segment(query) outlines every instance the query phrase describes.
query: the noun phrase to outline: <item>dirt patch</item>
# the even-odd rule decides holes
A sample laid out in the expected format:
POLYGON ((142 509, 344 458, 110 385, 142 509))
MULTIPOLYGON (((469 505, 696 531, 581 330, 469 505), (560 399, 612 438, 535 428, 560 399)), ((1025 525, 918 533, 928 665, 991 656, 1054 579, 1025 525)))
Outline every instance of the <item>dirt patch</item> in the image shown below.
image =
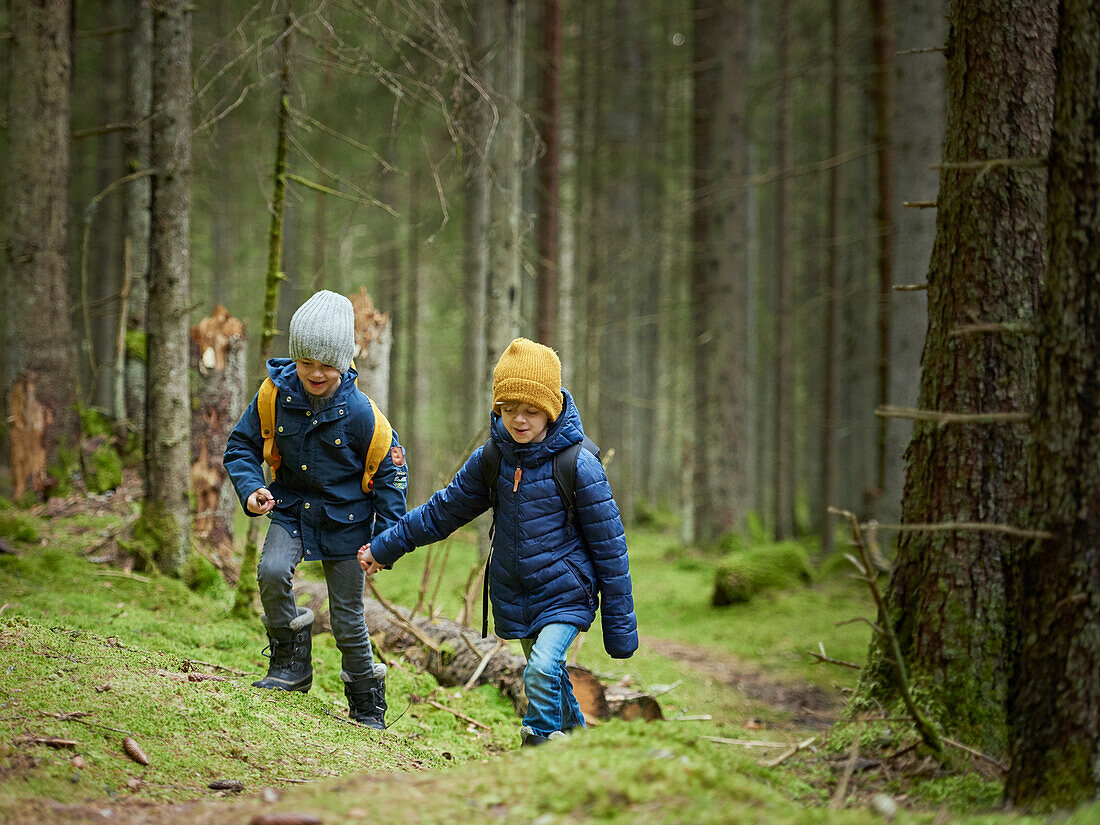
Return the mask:
POLYGON ((644 645, 662 655, 677 661, 704 677, 736 689, 750 699, 793 714, 792 723, 801 727, 820 729, 828 728, 837 718, 843 706, 842 697, 815 685, 786 682, 772 678, 748 666, 736 657, 718 654, 711 650, 681 642, 646 637, 643 641, 644 645))

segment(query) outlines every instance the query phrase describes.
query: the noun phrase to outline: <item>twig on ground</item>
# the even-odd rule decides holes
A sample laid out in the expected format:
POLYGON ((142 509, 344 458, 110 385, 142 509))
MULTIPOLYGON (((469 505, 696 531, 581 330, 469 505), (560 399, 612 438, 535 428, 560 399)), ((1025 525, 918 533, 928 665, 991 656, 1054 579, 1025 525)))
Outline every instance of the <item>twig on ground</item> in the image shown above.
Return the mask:
POLYGON ((848 759, 846 763, 845 768, 830 804, 830 808, 836 809, 842 807, 847 796, 849 784, 859 757, 861 726, 857 725, 853 737, 848 759))
POLYGON ((141 575, 119 570, 94 570, 93 575, 124 578, 147 584, 152 584, 152 579, 141 575))
POLYGON ((694 715, 684 715, 675 717, 667 721, 677 722, 700 721, 709 721, 713 719, 712 714, 696 714, 694 715))
POLYGON ((754 748, 758 747, 765 748, 789 748, 792 744, 788 742, 782 742, 758 740, 736 739, 711 736, 702 736, 701 739, 719 744, 733 745, 754 748))
POLYGON ((1000 773, 1005 774, 1008 772, 1008 767, 996 759, 990 756, 944 736, 942 741, 949 746, 957 748, 974 757, 987 762, 997 768, 1000 773))
POLYGON ((817 740, 816 735, 800 742, 794 745, 784 752, 775 758, 761 763, 764 767, 776 767, 784 762, 790 757, 807 748, 817 740))
POLYGON ((448 707, 432 699, 425 697, 420 697, 414 694, 409 697, 413 703, 422 702, 438 709, 449 713, 461 720, 486 730, 492 731, 491 727, 461 712, 448 707))

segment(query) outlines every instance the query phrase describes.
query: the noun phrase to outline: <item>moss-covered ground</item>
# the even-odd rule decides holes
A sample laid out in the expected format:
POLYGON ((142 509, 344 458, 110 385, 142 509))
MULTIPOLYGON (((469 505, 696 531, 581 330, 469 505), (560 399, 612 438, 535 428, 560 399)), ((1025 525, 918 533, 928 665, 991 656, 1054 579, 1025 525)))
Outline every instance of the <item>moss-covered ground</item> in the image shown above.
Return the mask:
MULTIPOLYGON (((472 821, 539 823, 617 822, 866 823, 882 820, 866 804, 872 780, 856 775, 845 808, 829 807, 845 757, 826 748, 827 725, 856 679, 856 670, 813 664, 811 650, 856 663, 864 659, 869 631, 864 623, 837 624, 871 612, 869 598, 841 567, 826 565, 812 585, 758 595, 749 603, 718 609, 709 606, 717 559, 679 546, 673 532, 651 527, 630 534, 636 603, 643 644, 631 660, 612 660, 602 652, 598 621, 579 647, 578 660, 607 678, 658 693, 667 721, 646 724, 614 721, 541 749, 518 749, 518 722, 509 703, 493 688, 443 689, 399 659, 392 659, 388 687, 390 729, 381 734, 349 723, 339 678, 339 654, 327 633, 314 638, 315 686, 308 695, 258 692, 249 685, 265 668, 260 622, 231 618, 232 592, 219 582, 198 593, 172 578, 133 574, 88 559, 133 513, 83 508, 80 515, 30 513, 0 505, 0 533, 12 552, 0 554, 0 822, 247 822, 260 811, 306 811, 328 822, 454 823, 472 821), (791 743, 817 735, 816 744, 777 767, 762 766, 778 750, 718 742, 706 737, 791 743), (412 695, 427 696, 489 727, 488 731, 426 704, 409 704, 412 695), (145 766, 126 756, 122 740, 132 738, 149 758, 145 766), (217 782, 236 782, 244 790, 218 789, 217 782)), ((997 785, 976 774, 890 776, 879 770, 872 785, 897 799, 902 823, 1039 823, 997 810, 997 785)), ((432 553, 437 566, 447 556, 443 577, 430 577, 426 600, 437 613, 455 618, 476 552, 470 536, 460 536, 432 553)), ((396 603, 415 604, 428 552, 420 551, 375 578, 379 590, 396 603)), ((1096 805, 1061 821, 1075 825, 1100 821, 1096 805)), ((319 566, 306 565, 303 574, 319 575, 319 566)))

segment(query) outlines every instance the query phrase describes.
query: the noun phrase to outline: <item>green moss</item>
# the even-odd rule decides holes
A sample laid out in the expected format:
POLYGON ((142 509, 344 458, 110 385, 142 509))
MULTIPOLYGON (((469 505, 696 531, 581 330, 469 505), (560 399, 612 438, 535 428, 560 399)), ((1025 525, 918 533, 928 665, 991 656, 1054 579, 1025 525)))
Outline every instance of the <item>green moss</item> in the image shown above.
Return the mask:
POLYGON ((118 487, 122 480, 122 460, 117 451, 108 443, 103 443, 91 455, 88 466, 85 471, 85 483, 89 492, 97 494, 112 490, 118 487))
POLYGON ((189 558, 184 580, 192 591, 210 596, 219 596, 224 594, 227 590, 225 579, 215 565, 199 553, 195 552, 189 558))
POLYGON ((55 482, 53 494, 62 497, 69 495, 73 488, 73 481, 81 474, 81 463, 79 451, 71 448, 67 445, 60 445, 57 451, 57 462, 48 468, 47 473, 55 482))
POLYGON ((29 515, 13 509, 7 508, 0 512, 0 536, 12 541, 31 543, 39 543, 40 535, 37 525, 37 520, 29 515))
POLYGON ((811 581, 812 576, 807 553, 801 545, 794 541, 760 545, 741 552, 732 553, 723 560, 716 570, 712 602, 716 607, 747 602, 756 594, 766 590, 780 589, 811 581))
POLYGON ((85 438, 90 438, 98 436, 110 436, 113 431, 113 420, 102 410, 97 408, 78 406, 77 410, 81 423, 82 432, 85 438))
POLYGON ((147 337, 145 332, 138 330, 127 330, 125 338, 126 355, 128 359, 141 361, 143 363, 147 362, 147 337))

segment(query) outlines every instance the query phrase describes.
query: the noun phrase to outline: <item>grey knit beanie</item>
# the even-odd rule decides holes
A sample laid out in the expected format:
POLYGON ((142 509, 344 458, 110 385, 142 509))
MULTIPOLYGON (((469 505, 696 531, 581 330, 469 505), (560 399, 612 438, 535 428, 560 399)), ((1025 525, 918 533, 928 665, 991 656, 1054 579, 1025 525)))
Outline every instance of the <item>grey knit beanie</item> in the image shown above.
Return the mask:
POLYGON ((292 360, 307 359, 315 360, 337 369, 342 373, 349 369, 354 355, 355 339, 353 306, 348 298, 327 290, 322 290, 315 294, 299 307, 292 317, 289 332, 290 356, 292 360))

